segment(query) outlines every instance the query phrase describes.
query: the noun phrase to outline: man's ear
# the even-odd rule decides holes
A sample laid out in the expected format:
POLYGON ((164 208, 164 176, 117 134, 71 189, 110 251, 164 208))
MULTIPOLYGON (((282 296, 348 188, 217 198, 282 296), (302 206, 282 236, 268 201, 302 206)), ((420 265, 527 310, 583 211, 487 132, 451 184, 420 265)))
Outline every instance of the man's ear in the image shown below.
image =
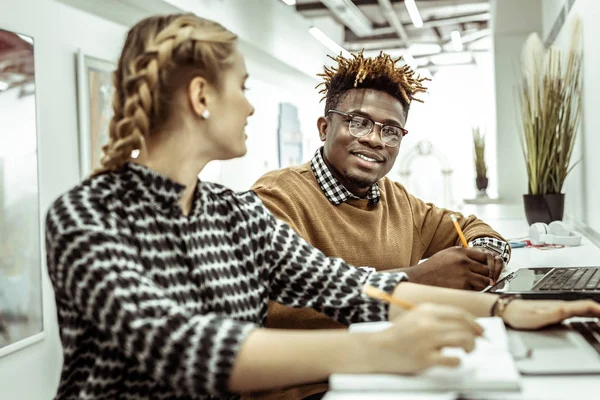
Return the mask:
POLYGON ((200 76, 197 76, 191 80, 188 86, 188 100, 191 108, 198 117, 201 117, 203 112, 208 109, 208 102, 207 98, 211 97, 211 90, 206 79, 200 76))
POLYGON ((317 122, 317 126, 319 134, 320 139, 322 142, 326 142, 327 132, 327 128, 329 124, 329 122, 327 118, 322 116, 318 118, 317 122))

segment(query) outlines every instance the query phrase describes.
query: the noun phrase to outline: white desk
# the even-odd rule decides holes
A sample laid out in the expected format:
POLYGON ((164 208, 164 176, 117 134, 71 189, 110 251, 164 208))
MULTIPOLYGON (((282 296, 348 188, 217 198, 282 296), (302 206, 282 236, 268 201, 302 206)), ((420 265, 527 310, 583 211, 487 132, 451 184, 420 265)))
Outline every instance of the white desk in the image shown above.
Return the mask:
MULTIPOLYGON (((474 399, 523 400, 565 400, 574 398, 579 399, 600 399, 600 376, 594 375, 588 376, 554 376, 540 377, 522 376, 522 391, 517 393, 486 393, 483 398, 475 395, 474 399)), ((521 248, 513 249, 511 261, 503 275, 522 267, 533 267, 546 266, 559 267, 600 265, 600 249, 584 238, 581 246, 548 250, 542 250, 534 248, 521 248)), ((489 224, 507 239, 524 237, 528 235, 528 225, 525 219, 521 206, 485 205, 487 206, 467 206, 462 212, 466 214, 474 213, 489 224)), ((381 392, 328 392, 323 400, 392 399, 410 399, 445 400, 453 397, 447 395, 431 394, 403 396, 399 393, 381 392)), ((490 368, 493 368, 493 361, 490 361, 490 368)))

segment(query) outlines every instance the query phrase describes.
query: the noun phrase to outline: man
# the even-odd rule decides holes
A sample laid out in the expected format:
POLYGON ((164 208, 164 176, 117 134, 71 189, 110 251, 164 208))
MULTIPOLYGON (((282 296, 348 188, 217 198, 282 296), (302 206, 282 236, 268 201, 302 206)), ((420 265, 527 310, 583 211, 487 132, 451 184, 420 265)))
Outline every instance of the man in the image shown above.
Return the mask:
MULTIPOLYGON (((397 61, 383 53, 373 58, 365 58, 362 52, 349 59, 340 56, 334 59, 338 65, 334 68, 325 68, 322 85, 325 101, 325 113, 317 122, 320 139, 324 144, 309 163, 268 173, 258 180, 253 188, 273 214, 286 222, 310 243, 331 257, 339 257, 354 265, 370 266, 380 270, 404 269, 413 282, 456 288, 481 290, 496 280, 509 258, 509 247, 499 234, 474 216, 466 217, 421 201, 408 193, 403 186, 385 177, 395 163, 403 136, 407 133, 404 128, 411 102, 416 94, 427 91, 422 84, 425 79, 419 77, 407 66, 396 66, 397 61), (480 250, 463 248, 451 218, 452 213, 456 215, 469 245, 480 250)), ((282 328, 332 328, 340 325, 313 310, 295 310, 272 303, 269 311, 268 326, 282 328)))

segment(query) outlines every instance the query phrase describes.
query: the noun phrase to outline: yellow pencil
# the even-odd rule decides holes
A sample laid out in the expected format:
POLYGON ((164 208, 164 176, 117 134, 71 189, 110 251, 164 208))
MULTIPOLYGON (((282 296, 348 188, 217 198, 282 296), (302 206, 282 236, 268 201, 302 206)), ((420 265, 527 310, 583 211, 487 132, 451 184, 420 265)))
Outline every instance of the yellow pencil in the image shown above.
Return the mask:
POLYGON ((410 309, 414 307, 414 305, 400 299, 396 298, 385 292, 381 290, 369 285, 364 285, 362 291, 368 296, 395 305, 404 309, 410 309))
POLYGON ((452 214, 451 216, 450 216, 452 220, 456 230, 460 238, 462 243, 465 248, 468 248, 468 244, 460 226, 457 221, 457 220, 456 216, 452 214))
MULTIPOLYGON (((397 298, 381 290, 369 285, 364 285, 362 291, 370 297, 389 303, 407 310, 411 309, 415 306, 413 304, 397 298)), ((487 339, 485 336, 483 328, 479 325, 481 329, 481 334, 486 341, 487 339)))

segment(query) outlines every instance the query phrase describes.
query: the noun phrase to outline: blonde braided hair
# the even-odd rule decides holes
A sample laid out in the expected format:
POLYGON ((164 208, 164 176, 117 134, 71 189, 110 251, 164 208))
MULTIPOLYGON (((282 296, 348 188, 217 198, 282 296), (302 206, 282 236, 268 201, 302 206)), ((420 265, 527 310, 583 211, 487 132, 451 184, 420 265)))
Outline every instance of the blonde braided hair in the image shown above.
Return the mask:
POLYGON ((422 101, 414 96, 420 93, 425 93, 427 90, 422 83, 430 78, 421 77, 407 65, 397 66, 402 57, 394 59, 389 55, 382 52, 376 57, 364 57, 364 51, 357 53, 353 53, 351 58, 346 58, 341 55, 330 58, 336 62, 337 66, 331 67, 325 66, 323 73, 317 75, 324 79, 316 88, 323 87, 318 93, 324 94, 322 100, 326 98, 325 112, 336 107, 343 95, 351 89, 372 89, 386 92, 399 100, 408 112, 411 101, 422 101))
POLYGON ((93 172, 96 174, 117 169, 130 159, 132 151, 145 149, 145 140, 168 120, 172 111, 171 102, 175 93, 182 88, 187 86, 193 77, 202 76, 213 84, 219 84, 219 71, 227 66, 234 51, 237 36, 215 22, 201 18, 193 14, 176 14, 164 16, 156 16, 142 20, 129 31, 117 68, 113 75, 114 92, 113 101, 113 114, 109 128, 109 142, 103 146, 103 154, 100 168, 93 172))

